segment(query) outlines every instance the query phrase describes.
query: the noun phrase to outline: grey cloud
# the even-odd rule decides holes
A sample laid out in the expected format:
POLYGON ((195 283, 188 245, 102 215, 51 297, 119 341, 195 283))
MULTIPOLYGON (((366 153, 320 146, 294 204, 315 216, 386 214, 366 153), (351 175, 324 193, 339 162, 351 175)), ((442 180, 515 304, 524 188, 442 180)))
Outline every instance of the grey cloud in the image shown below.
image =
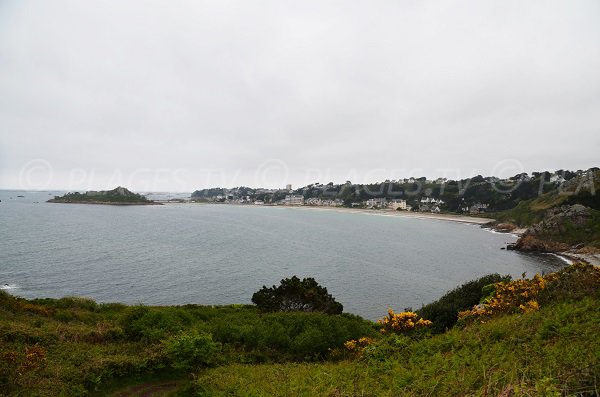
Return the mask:
POLYGON ((116 174, 126 175, 134 189, 190 190, 212 184, 281 184, 284 177, 296 185, 315 182, 314 177, 342 182, 351 177, 362 182, 377 176, 416 172, 433 177, 450 168, 465 178, 475 172, 489 174, 505 159, 516 159, 527 171, 564 168, 578 169, 597 165, 600 137, 600 3, 592 1, 479 2, 394 2, 188 1, 26 2, 6 1, 0 8, 0 188, 21 188, 22 168, 32 159, 45 159, 54 169, 50 188, 106 188, 116 174), (287 172, 271 179, 256 176, 262 164, 271 158, 284 162, 287 172), (74 182, 73 169, 87 170, 87 177, 74 182), (138 170, 169 170, 167 178, 138 170))

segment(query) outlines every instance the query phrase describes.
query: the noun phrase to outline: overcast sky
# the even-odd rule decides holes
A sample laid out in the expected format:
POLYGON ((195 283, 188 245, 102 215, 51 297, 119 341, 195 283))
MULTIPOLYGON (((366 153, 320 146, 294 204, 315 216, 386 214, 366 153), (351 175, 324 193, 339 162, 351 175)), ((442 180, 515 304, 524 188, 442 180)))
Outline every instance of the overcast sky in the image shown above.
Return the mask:
POLYGON ((524 171, 589 168, 600 164, 600 1, 586 1, 279 1, 5 1, 0 2, 0 188, 49 189, 103 189, 123 185, 139 191, 187 191, 212 186, 299 186, 314 182, 365 182, 413 176, 458 178, 480 174, 505 176, 524 171))

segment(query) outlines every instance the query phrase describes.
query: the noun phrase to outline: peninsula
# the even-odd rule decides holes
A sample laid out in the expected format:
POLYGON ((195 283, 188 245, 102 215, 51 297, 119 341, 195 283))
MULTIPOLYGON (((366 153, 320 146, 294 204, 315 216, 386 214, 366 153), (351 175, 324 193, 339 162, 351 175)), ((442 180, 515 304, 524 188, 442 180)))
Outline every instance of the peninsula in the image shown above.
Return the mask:
POLYGON ((127 189, 120 186, 112 190, 104 191, 88 191, 85 193, 74 192, 66 194, 62 196, 55 196, 54 198, 46 201, 52 203, 87 204, 121 205, 162 205, 162 204, 148 199, 140 194, 134 193, 127 189))

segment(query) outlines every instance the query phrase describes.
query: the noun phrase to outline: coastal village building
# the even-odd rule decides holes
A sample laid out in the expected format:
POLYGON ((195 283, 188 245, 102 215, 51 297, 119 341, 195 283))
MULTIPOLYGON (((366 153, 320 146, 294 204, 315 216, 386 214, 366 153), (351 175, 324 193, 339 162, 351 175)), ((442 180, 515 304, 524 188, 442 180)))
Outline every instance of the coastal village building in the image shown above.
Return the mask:
POLYGON ((304 205, 304 197, 301 195, 286 195, 284 200, 284 204, 287 205, 304 205))
POLYGON ((437 199, 429 197, 424 197, 422 198, 421 198, 420 202, 424 204, 440 204, 438 205, 444 204, 444 201, 440 199, 437 199))
POLYGON ((364 203, 367 208, 382 208, 386 207, 386 199, 384 198, 373 198, 365 201, 364 203))
POLYGON ((323 206, 338 207, 343 205, 343 200, 339 199, 332 200, 332 199, 310 198, 306 200, 305 200, 304 204, 306 205, 315 206, 323 206))
POLYGON ((388 207, 392 209, 393 210, 399 210, 397 209, 403 210, 407 210, 407 204, 406 200, 394 200, 389 203, 388 202, 388 207))

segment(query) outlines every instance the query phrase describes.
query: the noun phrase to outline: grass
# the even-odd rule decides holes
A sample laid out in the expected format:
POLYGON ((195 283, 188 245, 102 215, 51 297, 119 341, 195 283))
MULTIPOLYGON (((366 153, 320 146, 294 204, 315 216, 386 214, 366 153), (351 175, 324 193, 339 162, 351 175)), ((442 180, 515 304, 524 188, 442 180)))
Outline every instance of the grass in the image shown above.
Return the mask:
POLYGON ((86 395, 91 392, 100 392, 125 379, 135 380, 165 372, 172 373, 180 360, 168 353, 167 342, 181 333, 205 333, 211 335, 219 349, 213 365, 241 362, 248 363, 286 361, 322 361, 331 349, 342 346, 344 341, 367 334, 373 335, 377 332, 372 323, 357 316, 345 314, 335 316, 316 313, 276 313, 262 314, 255 307, 246 305, 157 307, 129 306, 117 304, 99 304, 89 299, 75 298, 29 300, 13 297, 0 290, 0 394, 15 395, 23 391, 39 396, 74 395, 86 395))
MULTIPOLYGON (((535 296, 541 307, 539 311, 520 313, 518 306, 504 314, 460 320, 454 327, 443 333, 416 332, 406 335, 380 335, 377 325, 353 315, 328 315, 316 313, 261 313, 253 307, 244 305, 151 307, 104 304, 81 298, 30 300, 13 297, 0 290, 0 395, 71 396, 101 395, 124 396, 150 395, 213 396, 494 396, 510 394, 514 396, 598 395, 600 378, 600 268, 574 264, 559 273, 547 275, 547 286, 535 296), (343 341, 368 336, 374 340, 358 354, 343 349, 343 341)), ((468 283, 449 294, 453 301, 461 290, 470 296, 474 292, 468 283)), ((455 312, 460 305, 445 305, 439 307, 455 312)))
POLYGON ((588 297, 582 300, 549 305, 538 312, 514 315, 506 315, 484 324, 479 323, 421 340, 397 340, 392 343, 378 343, 370 354, 360 360, 335 363, 295 364, 231 365, 207 370, 200 373, 195 383, 198 396, 418 396, 441 395, 447 396, 488 395, 495 396, 511 388, 519 395, 543 395, 587 393, 593 395, 599 391, 600 361, 600 304, 597 299, 588 297))

